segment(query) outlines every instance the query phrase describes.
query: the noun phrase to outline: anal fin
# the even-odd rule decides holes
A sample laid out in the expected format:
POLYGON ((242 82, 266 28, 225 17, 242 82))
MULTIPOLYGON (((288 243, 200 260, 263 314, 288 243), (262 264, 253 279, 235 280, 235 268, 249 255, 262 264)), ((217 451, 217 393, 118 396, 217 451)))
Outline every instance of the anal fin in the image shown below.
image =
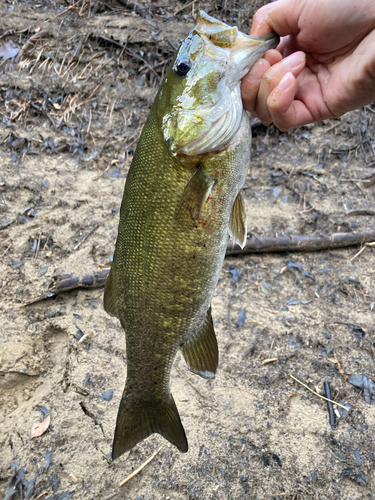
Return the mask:
POLYGON ((199 166, 185 187, 177 206, 175 215, 177 220, 185 219, 187 216, 197 222, 199 221, 204 206, 215 182, 215 180, 207 176, 201 167, 199 166))
POLYGON ((209 379, 214 378, 218 364, 218 346, 213 324, 210 307, 203 325, 197 334, 181 348, 183 358, 186 364, 191 371, 205 378, 209 379))
POLYGON ((234 202, 232 209, 230 220, 229 231, 230 235, 241 248, 244 248, 246 242, 247 236, 247 225, 245 212, 243 200, 241 191, 239 192, 234 202))

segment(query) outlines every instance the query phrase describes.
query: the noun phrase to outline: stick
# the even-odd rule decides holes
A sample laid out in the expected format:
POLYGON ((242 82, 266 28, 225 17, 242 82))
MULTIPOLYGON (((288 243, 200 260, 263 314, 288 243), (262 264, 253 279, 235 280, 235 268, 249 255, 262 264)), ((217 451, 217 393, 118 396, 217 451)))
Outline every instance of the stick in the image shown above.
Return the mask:
POLYGON ((73 251, 77 250, 86 239, 99 227, 99 226, 98 222, 81 240, 73 249, 73 251))
POLYGON ((177 10, 178 11, 175 11, 173 15, 175 16, 176 14, 193 4, 198 0, 194 0, 192 1, 186 5, 185 5, 177 10))
POLYGON ((263 360, 261 363, 262 366, 266 364, 270 364, 269 363, 278 361, 279 358, 277 357, 275 358, 271 358, 263 360))
POLYGON ((13 244, 13 240, 6 249, 1 256, 2 257, 6 256, 5 255, 12 246, 13 244))
MULTIPOLYGON (((327 405, 329 416, 329 421, 332 430, 335 430, 335 416, 332 403, 330 402, 332 401, 327 401, 327 405)), ((325 394, 328 399, 330 399, 331 395, 330 394, 330 387, 328 382, 324 380, 324 384, 325 394)))
POLYGON ((34 259, 36 260, 38 257, 39 250, 40 246, 41 237, 41 233, 39 233, 38 242, 37 241, 37 246, 34 259))
POLYGON ((230 312, 231 303, 231 299, 230 297, 228 304, 228 309, 227 316, 228 324, 229 336, 232 337, 231 323, 230 312))
MULTIPOLYGON (((375 241, 375 233, 335 233, 331 237, 315 236, 282 237, 278 238, 260 237, 251 237, 247 242, 243 251, 235 242, 230 242, 227 247, 226 256, 250 253, 297 251, 316 251, 324 249, 345 247, 351 245, 355 245, 366 240, 375 241)), ((86 276, 80 280, 80 278, 70 278, 66 280, 67 286, 65 287, 60 277, 61 284, 50 289, 53 295, 81 287, 90 288, 104 286, 110 270, 106 270, 99 273, 100 280, 95 280, 95 275, 91 276, 86 276)), ((24 304, 26 306, 45 299, 49 298, 49 296, 43 295, 24 304)), ((76 245, 75 250, 97 229, 97 225, 76 245)), ((230 301, 228 307, 228 323, 231 337, 230 310, 230 301)), ((263 308, 274 314, 278 312, 263 308)))
POLYGON ((38 500, 48 493, 48 491, 43 491, 42 493, 35 498, 35 500, 38 500))
POLYGON ((74 277, 65 277, 59 276, 55 277, 55 282, 49 287, 48 294, 44 294, 29 301, 23 304, 22 307, 27 306, 65 292, 80 288, 99 288, 105 286, 110 270, 111 269, 103 269, 103 270, 92 275, 87 275, 82 278, 74 277))
POLYGON ((16 63, 19 63, 21 60, 24 54, 29 47, 33 42, 34 41, 39 38, 45 34, 47 34, 47 30, 43 30, 31 36, 23 46, 19 52, 15 60, 16 63))
POLYGON ((322 236, 307 235, 297 236, 282 236, 278 238, 266 237, 261 237, 251 236, 246 242, 245 246, 242 250, 239 245, 231 241, 227 247, 226 255, 234 255, 250 253, 284 252, 289 251, 316 251, 337 248, 341 248, 375 241, 375 232, 362 232, 360 233, 334 233, 329 236, 322 235, 322 236))
POLYGON ((243 360, 253 351, 256 346, 258 342, 259 338, 257 337, 253 343, 251 345, 245 352, 242 357, 242 361, 243 360))
POLYGON ((366 247, 370 247, 375 246, 375 242, 371 242, 373 243, 365 243, 364 245, 357 254, 356 254, 350 259, 350 263, 351 262, 356 258, 361 255, 366 248, 366 247))
POLYGON ((292 375, 290 375, 290 377, 303 386, 311 392, 320 398, 330 402, 338 406, 339 406, 347 411, 348 411, 348 408, 334 401, 323 396, 314 391, 302 382, 296 378, 292 375))
MULTIPOLYGON (((143 468, 155 458, 157 454, 161 451, 162 447, 161 447, 150 457, 137 469, 126 478, 122 481, 120 482, 118 486, 121 487, 133 477, 139 473, 143 468)), ((346 408, 345 408, 346 410, 348 409, 346 408)))

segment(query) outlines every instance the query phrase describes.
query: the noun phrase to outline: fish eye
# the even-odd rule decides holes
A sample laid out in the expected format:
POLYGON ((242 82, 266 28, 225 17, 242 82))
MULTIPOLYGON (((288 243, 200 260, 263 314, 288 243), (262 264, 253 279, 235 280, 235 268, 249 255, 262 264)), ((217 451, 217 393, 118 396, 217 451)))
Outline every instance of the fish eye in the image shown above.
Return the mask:
POLYGON ((176 65, 174 69, 175 73, 179 76, 184 76, 188 73, 191 68, 191 61, 188 59, 183 59, 176 65))

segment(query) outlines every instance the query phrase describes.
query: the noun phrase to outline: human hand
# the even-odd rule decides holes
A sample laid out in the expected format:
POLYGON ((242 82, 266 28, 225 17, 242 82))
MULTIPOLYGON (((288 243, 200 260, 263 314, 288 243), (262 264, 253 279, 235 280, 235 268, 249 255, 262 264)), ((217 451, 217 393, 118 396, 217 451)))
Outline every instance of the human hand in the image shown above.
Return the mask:
POLYGON ((255 15, 251 35, 262 35, 274 31, 282 37, 278 47, 279 55, 274 51, 265 54, 264 59, 259 60, 242 80, 242 96, 245 109, 256 115, 265 124, 273 123, 282 130, 333 117, 338 117, 351 110, 356 109, 375 100, 375 0, 278 0, 261 8, 255 15))

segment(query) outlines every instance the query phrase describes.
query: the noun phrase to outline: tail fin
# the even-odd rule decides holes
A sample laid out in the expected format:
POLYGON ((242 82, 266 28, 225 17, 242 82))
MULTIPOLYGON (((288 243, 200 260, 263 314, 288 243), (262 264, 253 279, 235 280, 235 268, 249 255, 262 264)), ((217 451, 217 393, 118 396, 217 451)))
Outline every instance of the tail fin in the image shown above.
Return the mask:
POLYGON ((153 433, 158 433, 178 448, 182 452, 188 452, 188 444, 184 429, 181 422, 179 414, 171 393, 163 401, 147 402, 142 402, 128 395, 125 388, 124 394, 120 404, 117 420, 112 452, 112 460, 117 458, 153 433))

